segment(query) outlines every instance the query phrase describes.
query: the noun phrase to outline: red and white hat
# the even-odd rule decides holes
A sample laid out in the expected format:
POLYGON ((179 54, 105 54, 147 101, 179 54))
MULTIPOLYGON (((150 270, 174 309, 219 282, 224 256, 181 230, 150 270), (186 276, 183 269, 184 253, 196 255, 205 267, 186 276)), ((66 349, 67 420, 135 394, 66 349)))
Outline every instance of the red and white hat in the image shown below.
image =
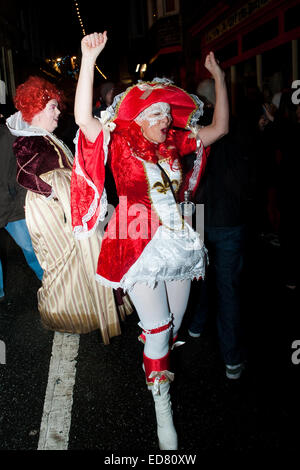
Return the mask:
POLYGON ((181 128, 186 128, 194 126, 197 122, 199 118, 203 113, 203 104, 197 96, 188 93, 182 89, 174 85, 170 80, 166 79, 155 78, 152 82, 147 82, 139 81, 138 84, 128 88, 124 93, 116 96, 112 105, 105 110, 110 114, 110 120, 120 126, 124 125, 128 125, 128 122, 132 121, 143 111, 154 103, 163 102, 168 103, 171 108, 171 113, 173 121, 173 126, 181 128))

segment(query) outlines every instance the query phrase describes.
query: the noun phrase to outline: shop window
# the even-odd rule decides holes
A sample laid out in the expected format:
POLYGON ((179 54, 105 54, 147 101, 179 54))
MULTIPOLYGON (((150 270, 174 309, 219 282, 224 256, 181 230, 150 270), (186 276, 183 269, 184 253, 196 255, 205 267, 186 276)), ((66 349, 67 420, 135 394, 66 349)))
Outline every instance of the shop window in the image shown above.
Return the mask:
POLYGON ((174 13, 176 9, 175 0, 164 0, 164 12, 165 14, 174 13))
POLYGON ((244 61, 236 65, 236 79, 237 83, 242 84, 254 83, 256 84, 257 75, 256 70, 256 61, 254 56, 246 61, 244 61))
POLYGON ((157 0, 152 0, 151 3, 152 14, 152 18, 153 22, 157 20, 158 16, 157 0))
POLYGON ((285 12, 285 31, 289 31, 300 26, 300 6, 299 4, 294 7, 289 9, 285 12))
POLYGON ((237 41, 233 41, 222 48, 215 51, 215 54, 217 58, 220 62, 223 62, 228 60, 238 55, 238 45, 237 41))
POLYGON ((282 88, 289 87, 292 75, 292 49, 291 44, 292 43, 288 42, 270 50, 263 53, 262 55, 263 73, 265 82, 268 83, 269 87, 273 93, 278 92, 282 88))
POLYGON ((130 27, 132 34, 134 38, 137 37, 144 36, 146 31, 146 13, 143 5, 140 0, 132 0, 131 6, 130 19, 130 27))
POLYGON ((260 26, 247 34, 243 36, 242 43, 243 51, 247 51, 275 38, 278 34, 278 20, 279 19, 275 18, 270 21, 260 26))

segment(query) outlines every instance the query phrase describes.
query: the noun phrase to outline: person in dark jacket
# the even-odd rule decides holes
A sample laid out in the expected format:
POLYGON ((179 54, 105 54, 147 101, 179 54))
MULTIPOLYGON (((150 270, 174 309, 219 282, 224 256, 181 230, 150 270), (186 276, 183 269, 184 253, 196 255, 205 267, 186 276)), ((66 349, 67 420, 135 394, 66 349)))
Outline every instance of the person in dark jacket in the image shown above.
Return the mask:
MULTIPOLYGON (((242 330, 240 296, 241 278, 244 261, 244 252, 246 237, 246 218, 248 202, 251 193, 252 175, 249 153, 249 147, 241 120, 235 120, 231 118, 229 133, 211 146, 206 168, 202 183, 198 189, 194 201, 198 204, 204 204, 204 237, 210 262, 206 278, 196 283, 194 293, 197 299, 195 305, 194 315, 188 329, 189 335, 195 338, 200 337, 206 323, 210 308, 210 294, 213 290, 217 303, 217 326, 220 350, 225 366, 226 376, 230 379, 238 379, 244 367, 245 359, 245 350, 242 330)), ((198 87, 197 93, 205 103, 204 122, 199 124, 206 125, 212 116, 214 104, 213 85, 211 80, 211 91, 208 79, 198 87)))
POLYGON ((282 95, 278 112, 275 121, 277 143, 280 153, 280 158, 278 174, 278 202, 280 213, 280 219, 279 232, 282 281, 286 288, 293 290, 297 288, 299 281, 299 250, 297 214, 299 209, 299 191, 298 186, 300 166, 300 153, 299 146, 300 124, 300 105, 292 102, 292 90, 286 90, 282 95))
MULTIPOLYGON (((33 249, 30 236, 26 225, 24 208, 25 202, 26 190, 16 183, 16 160, 12 146, 15 139, 11 134, 5 124, 5 118, 9 115, 6 105, 2 104, 0 106, 0 228, 6 230, 22 250, 28 264, 40 280, 43 278, 43 271, 37 259, 33 249)), ((0 258, 0 302, 3 302, 5 298, 3 273, 2 264, 0 258)))

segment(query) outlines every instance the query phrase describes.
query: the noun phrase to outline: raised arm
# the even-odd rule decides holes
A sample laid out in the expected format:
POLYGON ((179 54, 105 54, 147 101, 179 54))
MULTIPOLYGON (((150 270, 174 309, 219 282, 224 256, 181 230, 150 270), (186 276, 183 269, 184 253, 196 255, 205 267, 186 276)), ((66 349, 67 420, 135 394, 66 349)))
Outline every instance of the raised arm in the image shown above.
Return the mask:
POLYGON ((93 107, 93 95, 94 73, 94 68, 97 57, 101 53, 105 46, 107 41, 107 32, 102 33, 94 33, 86 36, 82 39, 81 43, 82 57, 79 77, 76 90, 74 112, 76 122, 88 140, 94 142, 102 128, 102 126, 99 120, 93 117, 92 111, 93 107))
POLYGON ((198 135, 203 143, 204 147, 207 147, 228 133, 229 127, 229 109, 227 91, 225 80, 225 74, 218 64, 212 51, 207 56, 205 62, 205 66, 212 76, 215 82, 216 105, 215 105, 212 123, 209 125, 200 129, 198 135))

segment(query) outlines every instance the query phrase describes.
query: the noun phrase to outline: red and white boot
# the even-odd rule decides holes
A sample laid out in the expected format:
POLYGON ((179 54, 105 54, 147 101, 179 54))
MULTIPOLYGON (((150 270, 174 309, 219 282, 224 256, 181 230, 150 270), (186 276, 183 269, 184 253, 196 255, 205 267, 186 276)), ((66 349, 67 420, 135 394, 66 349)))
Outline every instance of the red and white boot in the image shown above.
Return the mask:
POLYGON ((160 450, 178 450, 178 444, 177 433, 174 426, 171 400, 169 391, 170 387, 170 383, 174 378, 174 374, 169 371, 170 351, 166 356, 160 359, 150 359, 143 355, 144 361, 144 366, 148 388, 152 391, 155 407, 157 426, 157 431, 159 446, 160 450))
MULTIPOLYGON (((186 343, 182 341, 178 341, 178 334, 175 335, 177 336, 171 336, 170 339, 170 349, 172 350, 180 346, 185 344, 186 343)), ((138 336, 138 340, 144 344, 146 343, 146 335, 144 331, 138 336)))

